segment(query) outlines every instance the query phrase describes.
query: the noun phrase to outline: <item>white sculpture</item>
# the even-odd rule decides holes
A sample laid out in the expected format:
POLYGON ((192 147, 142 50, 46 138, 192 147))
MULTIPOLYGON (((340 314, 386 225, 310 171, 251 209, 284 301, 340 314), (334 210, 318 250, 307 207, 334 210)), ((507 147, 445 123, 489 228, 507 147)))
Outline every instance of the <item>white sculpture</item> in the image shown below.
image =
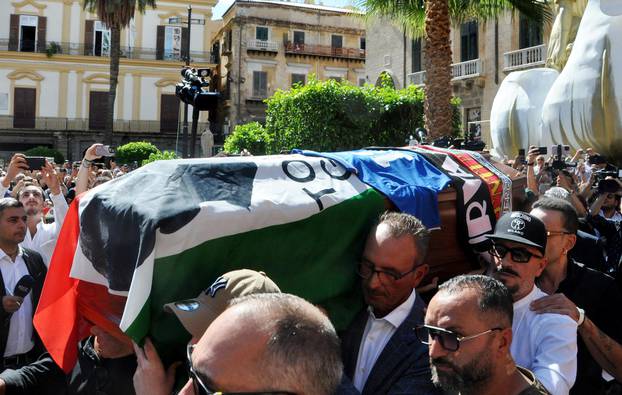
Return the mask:
POLYGON ((553 69, 543 68, 511 73, 503 82, 493 103, 491 118, 491 135, 493 142, 493 153, 499 157, 515 157, 518 148, 525 148, 531 145, 569 144, 574 149, 591 147, 603 154, 613 157, 622 157, 622 0, 589 0, 586 7, 567 61, 558 77, 554 78, 557 72, 553 69), (538 123, 538 107, 541 111, 538 123))

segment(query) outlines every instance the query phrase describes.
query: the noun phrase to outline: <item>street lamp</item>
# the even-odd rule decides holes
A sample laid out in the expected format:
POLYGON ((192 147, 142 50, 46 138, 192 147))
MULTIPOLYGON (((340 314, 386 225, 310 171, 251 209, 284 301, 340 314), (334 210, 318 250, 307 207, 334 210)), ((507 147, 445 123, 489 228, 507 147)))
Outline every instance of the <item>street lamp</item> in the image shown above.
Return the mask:
MULTIPOLYGON (((201 25, 205 25, 205 19, 192 18, 192 7, 189 3, 188 8, 188 15, 185 21, 182 17, 172 17, 168 19, 169 24, 182 24, 186 23, 188 31, 186 42, 184 44, 186 50, 185 65, 190 66, 190 49, 191 27, 192 24, 201 25)), ((188 155, 188 104, 184 102, 184 117, 182 131, 182 157, 187 159, 188 155)), ((194 153, 194 147, 195 143, 193 140, 192 145, 192 153, 194 153)))

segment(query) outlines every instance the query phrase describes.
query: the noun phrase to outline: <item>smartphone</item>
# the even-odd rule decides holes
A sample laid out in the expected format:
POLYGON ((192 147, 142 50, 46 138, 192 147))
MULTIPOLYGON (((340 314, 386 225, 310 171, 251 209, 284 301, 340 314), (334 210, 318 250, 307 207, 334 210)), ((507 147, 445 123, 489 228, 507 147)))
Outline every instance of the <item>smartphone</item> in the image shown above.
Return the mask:
POLYGON ((32 157, 26 156, 25 158, 28 166, 30 170, 39 170, 43 167, 45 166, 46 158, 44 157, 32 157))
POLYGON ((518 155, 524 157, 525 155, 525 149, 519 149, 518 151, 518 155))
POLYGON ((96 148, 96 152, 95 152, 97 156, 113 156, 115 152, 114 148, 112 148, 108 145, 104 145, 102 146, 98 145, 96 148))
POLYGON ((541 155, 547 155, 548 150, 547 147, 539 147, 538 150, 538 154, 541 155))

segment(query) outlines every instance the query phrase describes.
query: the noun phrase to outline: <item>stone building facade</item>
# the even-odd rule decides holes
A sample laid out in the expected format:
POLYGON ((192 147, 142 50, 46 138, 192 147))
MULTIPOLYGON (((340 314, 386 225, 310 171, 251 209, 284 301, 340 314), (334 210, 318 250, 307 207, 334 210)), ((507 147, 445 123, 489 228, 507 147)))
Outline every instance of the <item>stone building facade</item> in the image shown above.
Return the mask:
MULTIPOLYGON (((506 12, 496 20, 483 23, 471 21, 458 25, 453 25, 451 31, 453 94, 461 99, 462 120, 463 130, 478 134, 490 145, 489 121, 493 100, 502 81, 511 71, 544 66, 546 55, 546 44, 551 26, 539 26, 515 13, 506 12)), ((410 84, 425 85, 425 44, 422 39, 413 39, 405 35, 403 31, 386 20, 375 20, 368 24, 367 45, 366 76, 372 82, 377 80, 381 73, 386 73, 392 77, 396 87, 400 88, 410 84)))
MULTIPOLYGON (((110 30, 98 20, 96 15, 84 10, 82 0, 7 0, 0 2, 0 69, 0 159, 6 159, 14 152, 41 145, 59 149, 69 159, 79 159, 84 149, 94 142, 102 140, 109 80, 109 54, 110 30)), ((209 42, 219 23, 211 20, 213 7, 218 0, 163 0, 157 2, 157 9, 149 9, 143 14, 137 12, 129 27, 121 32, 121 57, 115 109, 114 141, 115 145, 131 141, 148 140, 162 149, 174 150, 181 121, 179 101, 174 94, 175 84, 181 80, 180 72, 187 54, 183 44, 189 32, 185 26, 172 22, 170 18, 183 18, 187 16, 189 2, 193 9, 193 18, 205 20, 205 24, 191 26, 190 57, 193 65, 200 67, 214 67, 209 42)), ((200 120, 205 121, 208 115, 204 114, 200 120)))
POLYGON ((215 122, 224 125, 223 134, 231 133, 236 125, 254 121, 265 122, 265 105, 262 101, 280 89, 288 89, 295 83, 305 83, 312 75, 321 80, 332 78, 360 85, 365 84, 365 68, 366 46, 365 25, 361 14, 350 10, 311 4, 263 0, 236 0, 223 15, 223 25, 214 37, 212 50, 220 54, 218 63, 219 85, 225 99, 215 122))

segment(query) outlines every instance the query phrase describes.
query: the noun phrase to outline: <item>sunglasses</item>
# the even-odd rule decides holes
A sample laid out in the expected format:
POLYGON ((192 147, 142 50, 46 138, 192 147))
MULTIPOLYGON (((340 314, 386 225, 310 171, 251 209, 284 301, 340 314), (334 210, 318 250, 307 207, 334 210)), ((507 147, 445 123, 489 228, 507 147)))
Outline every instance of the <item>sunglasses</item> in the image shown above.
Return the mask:
POLYGON ((543 258, 543 256, 534 254, 526 249, 521 247, 511 248, 506 246, 502 244, 494 244, 489 251, 490 254, 501 259, 503 259, 509 251, 512 261, 519 263, 527 263, 534 256, 538 258, 543 258))
POLYGON ((497 330, 502 330, 503 328, 496 327, 474 335, 468 336, 461 336, 449 330, 428 325, 422 325, 415 328, 415 332, 418 339, 424 344, 431 345, 434 340, 439 341, 442 347, 447 351, 454 352, 458 350, 461 342, 463 342, 474 339, 497 330))
POLYGON ((202 380, 199 373, 193 367, 191 356, 196 344, 188 344, 187 349, 187 353, 186 366, 188 375, 193 384, 193 387, 195 395, 297 395, 293 393, 284 391, 264 392, 225 392, 212 390, 202 380))

